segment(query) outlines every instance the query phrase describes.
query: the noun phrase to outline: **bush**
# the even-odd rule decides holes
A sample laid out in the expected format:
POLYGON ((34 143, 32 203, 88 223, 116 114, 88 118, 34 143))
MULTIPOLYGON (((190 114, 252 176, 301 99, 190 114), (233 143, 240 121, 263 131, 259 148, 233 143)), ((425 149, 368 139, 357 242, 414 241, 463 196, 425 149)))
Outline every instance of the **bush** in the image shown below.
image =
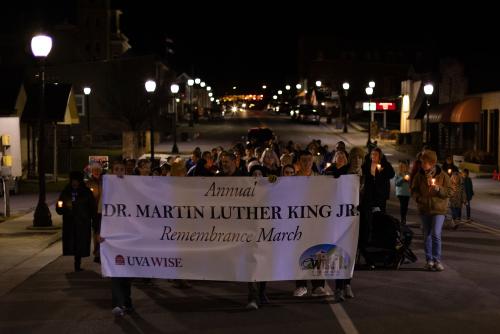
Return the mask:
POLYGON ((488 152, 487 152, 480 150, 469 150, 464 153, 464 157, 465 161, 480 164, 484 164, 495 165, 496 163, 494 155, 488 152))

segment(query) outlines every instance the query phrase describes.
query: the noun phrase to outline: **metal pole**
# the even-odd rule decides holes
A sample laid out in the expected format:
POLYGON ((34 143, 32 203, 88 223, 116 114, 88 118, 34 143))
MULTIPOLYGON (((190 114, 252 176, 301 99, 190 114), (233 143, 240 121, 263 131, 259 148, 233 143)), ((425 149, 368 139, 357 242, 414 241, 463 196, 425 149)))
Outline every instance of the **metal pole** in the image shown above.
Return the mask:
POLYGON ((348 98, 348 91, 346 90, 344 90, 345 94, 344 108, 345 108, 344 112, 343 129, 343 133, 347 133, 348 131, 347 125, 348 117, 348 113, 347 109, 348 101, 347 96, 348 98))
POLYGON ((174 129, 174 141, 172 149, 172 153, 176 154, 180 153, 179 152, 177 145, 177 125, 176 127, 177 119, 177 105, 176 107, 175 93, 173 96, 173 101, 174 119, 173 123, 174 129))
POLYGON ((429 102, 427 97, 426 99, 426 107, 427 111, 426 114, 426 144, 429 145, 430 136, 429 129, 429 102))
POLYGON ((153 109, 151 106, 151 99, 148 99, 148 106, 150 114, 150 140, 151 160, 151 171, 154 167, 155 169, 154 146, 154 116, 153 109))
POLYGON ((194 112, 192 106, 192 95, 191 97, 192 91, 192 87, 194 86, 188 86, 189 88, 189 111, 190 115, 189 126, 192 127, 194 126, 194 112))
POLYGON ((90 136, 90 100, 90 94, 85 94, 87 109, 87 132, 90 136))
POLYGON ((369 114, 368 130, 368 134, 367 147, 369 148, 371 144, 371 116, 372 118, 371 111, 371 97, 369 97, 369 103, 368 107, 370 115, 369 114))
POLYGON ((45 72, 44 61, 42 58, 41 63, 41 87, 40 112, 38 120, 39 129, 38 152, 38 167, 39 189, 39 197, 37 206, 35 210, 33 225, 36 227, 52 227, 51 214, 46 203, 45 165, 45 90, 45 72))

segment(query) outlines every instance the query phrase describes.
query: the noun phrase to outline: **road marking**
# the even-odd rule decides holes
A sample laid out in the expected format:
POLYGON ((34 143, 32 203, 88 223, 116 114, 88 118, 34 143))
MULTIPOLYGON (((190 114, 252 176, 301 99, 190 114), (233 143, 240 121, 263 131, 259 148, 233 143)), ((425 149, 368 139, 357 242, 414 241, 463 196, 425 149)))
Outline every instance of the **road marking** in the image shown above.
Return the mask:
MULTIPOLYGON (((338 303, 330 303, 329 305, 332 311, 336 317, 340 325, 346 334, 359 334, 359 333, 354 324, 340 303, 336 302, 338 303)), ((333 290, 329 287, 329 290, 331 291, 333 290)), ((327 281, 327 283, 328 287, 329 285, 327 281)))
POLYGON ((495 228, 478 223, 474 222, 465 223, 465 226, 470 225, 475 228, 484 232, 487 232, 493 234, 497 236, 500 236, 500 229, 495 228))

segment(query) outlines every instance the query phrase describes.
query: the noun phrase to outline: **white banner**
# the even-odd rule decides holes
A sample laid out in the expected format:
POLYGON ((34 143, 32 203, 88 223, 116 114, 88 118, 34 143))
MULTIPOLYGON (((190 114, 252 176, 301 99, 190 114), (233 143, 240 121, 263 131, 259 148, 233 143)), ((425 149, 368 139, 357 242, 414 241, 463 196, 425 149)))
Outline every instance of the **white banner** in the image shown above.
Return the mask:
POLYGON ((273 184, 266 178, 240 177, 190 177, 126 176, 122 178, 106 174, 104 181, 101 236, 106 239, 101 245, 102 272, 105 276, 118 277, 144 277, 239 281, 262 281, 308 279, 332 279, 352 277, 358 240, 359 218, 356 208, 359 200, 359 176, 346 175, 336 179, 326 176, 304 177, 281 177, 273 184))

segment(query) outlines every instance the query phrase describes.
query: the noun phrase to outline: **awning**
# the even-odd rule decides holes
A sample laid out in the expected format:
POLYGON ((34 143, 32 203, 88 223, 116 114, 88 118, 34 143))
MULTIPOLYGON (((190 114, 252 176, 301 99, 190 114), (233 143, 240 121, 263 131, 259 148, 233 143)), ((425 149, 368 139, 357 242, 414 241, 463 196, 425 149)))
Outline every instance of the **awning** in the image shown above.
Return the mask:
POLYGON ((475 97, 473 98, 469 98, 457 103, 444 104, 433 107, 429 110, 429 123, 480 123, 481 105, 481 97, 475 97))

